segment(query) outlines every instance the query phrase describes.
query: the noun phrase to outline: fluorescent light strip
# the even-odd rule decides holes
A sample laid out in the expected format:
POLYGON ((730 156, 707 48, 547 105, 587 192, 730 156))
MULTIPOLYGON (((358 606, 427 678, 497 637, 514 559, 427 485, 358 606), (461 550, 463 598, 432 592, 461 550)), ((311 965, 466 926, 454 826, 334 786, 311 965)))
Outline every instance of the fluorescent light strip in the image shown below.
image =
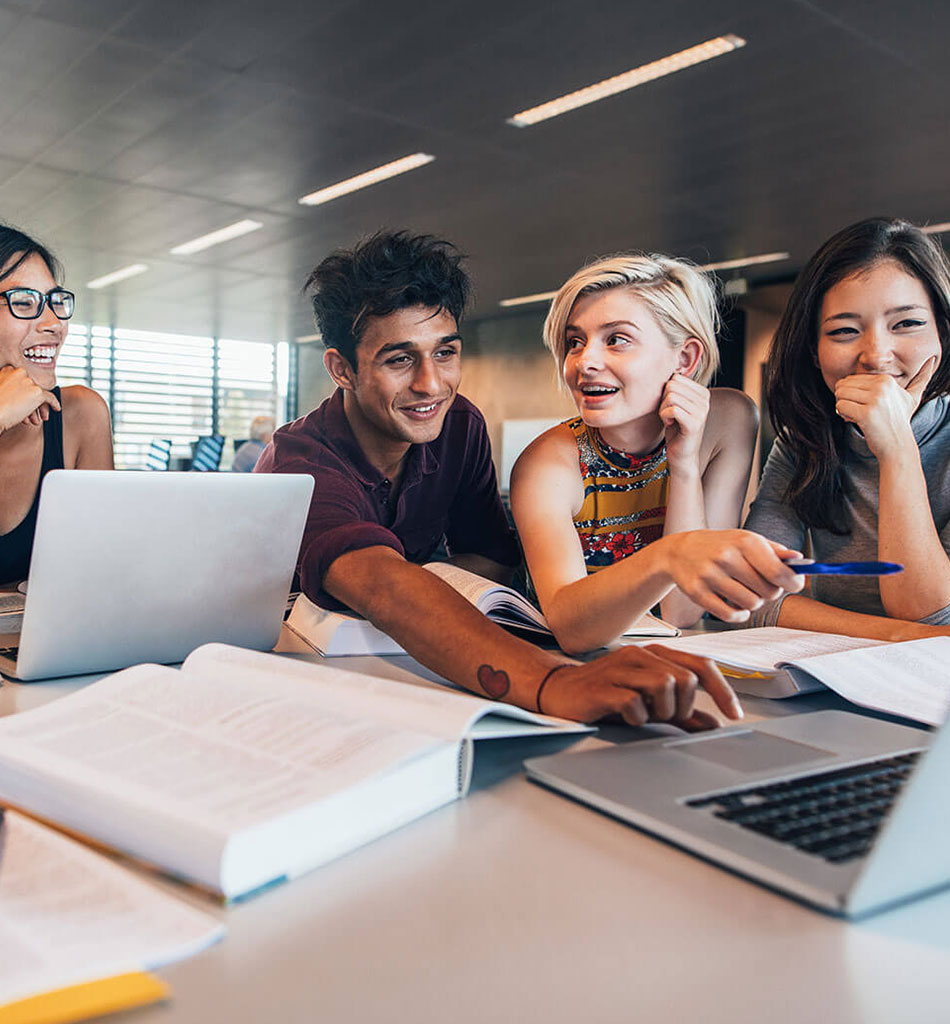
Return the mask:
POLYGON ((509 307, 543 302, 552 300, 558 292, 551 291, 502 300, 498 304, 503 307, 509 307))
POLYGON ((922 232, 929 234, 938 234, 950 232, 950 222, 942 222, 940 223, 926 226, 922 228, 922 232))
POLYGON ((176 246, 171 249, 170 253, 176 255, 189 255, 241 236, 257 230, 263 227, 263 223, 249 219, 245 219, 215 231, 176 246))
POLYGON ((342 196, 428 164, 436 158, 432 155, 423 153, 415 153, 301 197, 298 201, 299 204, 312 206, 328 202, 342 196))
POLYGON ((303 336, 299 336, 295 339, 297 343, 306 343, 315 342, 321 340, 321 335, 318 333, 303 336))
POLYGON ((547 102, 514 115, 506 122, 519 127, 525 127, 562 114, 577 108, 603 99, 634 87, 733 51, 745 45, 745 40, 735 35, 725 35, 710 40, 547 102))
POLYGON ((790 258, 790 254, 786 252, 774 252, 756 256, 699 265, 698 269, 705 271, 710 271, 736 269, 743 267, 783 261, 790 258))
POLYGON ((142 264, 133 264, 87 282, 87 287, 91 289, 100 289, 138 275, 148 270, 148 265, 142 264))
MULTIPOLYGON (((724 270, 783 261, 790 258, 790 254, 786 252, 774 252, 745 258, 699 265, 697 269, 704 271, 724 270)), ((549 301, 556 296, 557 291, 550 291, 502 300, 498 303, 502 307, 508 307, 524 305, 549 301)), ((945 227, 950 231, 950 223, 945 227)))

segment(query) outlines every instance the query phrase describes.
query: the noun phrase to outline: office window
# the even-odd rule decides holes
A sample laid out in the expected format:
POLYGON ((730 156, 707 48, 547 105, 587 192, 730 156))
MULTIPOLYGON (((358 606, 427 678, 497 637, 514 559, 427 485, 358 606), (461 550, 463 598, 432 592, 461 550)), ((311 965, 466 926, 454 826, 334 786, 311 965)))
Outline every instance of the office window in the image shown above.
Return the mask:
POLYGON ((233 441, 247 439, 250 420, 257 415, 270 415, 282 423, 287 409, 286 345, 135 330, 72 324, 58 361, 57 378, 61 385, 81 383, 96 389, 109 404, 112 417, 117 468, 142 468, 152 439, 165 438, 172 440, 172 458, 190 458, 192 443, 200 436, 219 432, 228 438, 221 467, 228 467, 233 456, 233 441))
POLYGON ((58 385, 63 386, 78 384, 90 385, 90 363, 89 348, 90 334, 88 326, 70 323, 67 337, 58 357, 56 374, 58 385))
POLYGON ((171 335, 123 329, 113 333, 113 376, 111 405, 117 466, 137 466, 144 462, 152 437, 166 438, 172 440, 172 456, 191 457, 191 444, 197 437, 213 433, 213 338, 182 335, 171 335))
MULTIPOLYGON (((264 415, 275 416, 276 380, 276 359, 275 346, 225 339, 218 342, 217 361, 217 412, 218 432, 230 439, 248 440, 250 422, 256 416, 264 415)), ((234 453, 233 444, 227 444, 222 460, 222 466, 230 466, 234 453)))

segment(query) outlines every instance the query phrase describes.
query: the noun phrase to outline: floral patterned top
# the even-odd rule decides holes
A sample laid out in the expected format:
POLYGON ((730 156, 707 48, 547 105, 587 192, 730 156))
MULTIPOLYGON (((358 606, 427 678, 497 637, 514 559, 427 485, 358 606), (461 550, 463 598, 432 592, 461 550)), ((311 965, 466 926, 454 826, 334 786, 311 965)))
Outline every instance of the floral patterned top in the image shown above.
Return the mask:
POLYGON ((588 575, 624 558, 662 536, 668 499, 669 473, 665 441, 645 456, 634 456, 610 447, 595 428, 588 428, 580 417, 568 422, 577 444, 580 471, 584 481, 584 501, 573 521, 580 538, 588 575))

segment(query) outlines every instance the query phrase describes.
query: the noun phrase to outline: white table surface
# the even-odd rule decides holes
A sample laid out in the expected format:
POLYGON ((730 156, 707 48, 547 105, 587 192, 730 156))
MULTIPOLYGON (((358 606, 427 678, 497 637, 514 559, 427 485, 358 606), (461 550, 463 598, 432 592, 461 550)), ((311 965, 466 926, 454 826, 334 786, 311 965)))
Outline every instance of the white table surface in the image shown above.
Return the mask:
MULTIPOLYGON (((950 1020, 950 891, 858 923, 846 923, 803 906, 526 781, 519 768, 522 757, 546 751, 535 743, 518 739, 482 745, 471 795, 289 884, 267 891, 243 904, 221 909, 192 892, 187 897, 223 916, 229 931, 223 943, 159 972, 174 989, 170 1003, 129 1012, 120 1019, 143 1024, 171 1022, 411 1022, 415 1024, 698 1021, 707 1022, 933 1022, 950 1020)), ((0 715, 36 706, 81 686, 85 680, 0 686, 0 715)), ((334 659, 335 666, 418 682, 428 674, 408 657, 334 659)), ((846 705, 830 694, 779 702, 743 700, 750 719, 846 705)))

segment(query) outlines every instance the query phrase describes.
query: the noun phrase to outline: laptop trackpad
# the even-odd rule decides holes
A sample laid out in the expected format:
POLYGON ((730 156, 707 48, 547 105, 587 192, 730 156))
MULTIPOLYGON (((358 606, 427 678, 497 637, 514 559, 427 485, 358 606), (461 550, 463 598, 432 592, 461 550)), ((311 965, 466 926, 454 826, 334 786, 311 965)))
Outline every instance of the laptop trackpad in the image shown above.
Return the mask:
POLYGON ((818 758, 834 756, 834 752, 752 730, 742 732, 677 741, 666 744, 664 748, 738 771, 751 772, 784 768, 812 761, 818 758))

